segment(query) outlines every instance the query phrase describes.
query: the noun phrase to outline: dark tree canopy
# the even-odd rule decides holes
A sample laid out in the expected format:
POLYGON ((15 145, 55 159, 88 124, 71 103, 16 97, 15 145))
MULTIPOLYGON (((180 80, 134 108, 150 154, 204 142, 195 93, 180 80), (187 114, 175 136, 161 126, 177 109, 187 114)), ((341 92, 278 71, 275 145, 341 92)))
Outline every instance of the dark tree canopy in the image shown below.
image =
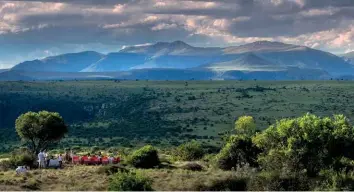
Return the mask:
POLYGON ((58 113, 45 111, 41 111, 37 113, 35 112, 30 112, 20 115, 17 119, 15 123, 16 131, 22 140, 29 142, 32 152, 36 153, 47 148, 49 144, 60 140, 68 131, 67 127, 62 117, 58 113))

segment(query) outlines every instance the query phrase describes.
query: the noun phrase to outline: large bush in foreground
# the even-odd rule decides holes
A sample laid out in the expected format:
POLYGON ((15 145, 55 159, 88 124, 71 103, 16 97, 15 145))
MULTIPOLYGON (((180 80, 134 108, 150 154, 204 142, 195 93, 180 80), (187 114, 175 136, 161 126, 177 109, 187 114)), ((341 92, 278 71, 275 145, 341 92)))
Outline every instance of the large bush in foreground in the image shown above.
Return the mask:
POLYGON ((157 150, 152 146, 151 145, 147 145, 133 152, 131 156, 128 159, 128 163, 132 165, 137 168, 152 168, 160 164, 160 160, 159 159, 157 150))
POLYGON ((291 119, 283 119, 277 122, 264 131, 253 138, 255 144, 264 151, 258 158, 264 169, 285 169, 292 172, 305 172, 310 176, 315 176, 319 173, 321 169, 327 169, 332 168, 335 170, 339 170, 347 166, 340 162, 342 158, 354 159, 354 129, 345 116, 341 115, 335 115, 331 118, 327 117, 322 118, 311 114, 307 114, 302 117, 291 119))
POLYGON ((254 145, 253 144, 251 138, 247 136, 243 135, 234 135, 229 138, 229 140, 216 157, 216 163, 219 168, 225 170, 230 170, 231 168, 242 167, 242 166, 247 164, 251 166, 251 167, 255 167, 258 165, 257 162, 257 156, 259 153, 259 149, 254 145))
POLYGON ((119 172, 113 176, 110 180, 108 188, 108 190, 113 191, 152 191, 151 182, 152 184, 151 180, 145 177, 141 174, 138 172, 129 172, 127 173, 123 172, 119 172))
POLYGON ((203 157, 204 153, 204 151, 201 144, 198 142, 194 140, 193 141, 185 143, 177 147, 177 148, 175 151, 175 155, 178 160, 186 161, 190 161, 199 159, 203 157))

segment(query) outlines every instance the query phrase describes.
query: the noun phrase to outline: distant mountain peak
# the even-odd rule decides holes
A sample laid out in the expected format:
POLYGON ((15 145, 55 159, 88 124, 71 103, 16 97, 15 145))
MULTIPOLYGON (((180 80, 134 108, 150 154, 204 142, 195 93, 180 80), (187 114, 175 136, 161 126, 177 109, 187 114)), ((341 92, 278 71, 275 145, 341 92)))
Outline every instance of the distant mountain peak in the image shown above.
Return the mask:
POLYGON ((147 54, 153 57, 159 57, 165 55, 184 55, 205 54, 203 53, 210 54, 216 54, 217 51, 220 51, 219 48, 206 48, 194 47, 182 41, 177 40, 179 41, 167 42, 158 42, 154 44, 139 46, 134 46, 126 47, 119 51, 119 52, 124 53, 136 53, 147 54))
POLYGON ((182 41, 178 40, 171 43, 171 45, 177 46, 181 46, 192 47, 192 46, 182 41))
POLYGON ((225 48, 224 51, 225 54, 239 54, 251 52, 257 52, 255 53, 266 52, 279 52, 286 51, 305 50, 307 47, 289 44, 273 41, 256 41, 254 42, 238 46, 234 46, 225 48))
MULTIPOLYGON (((152 46, 152 47, 159 48, 190 48, 194 47, 182 41, 178 40, 177 41, 171 42, 158 42, 152 45, 152 46)), ((148 46, 144 46, 147 47, 151 46, 151 45, 146 45, 148 46)))
POLYGON ((280 42, 274 41, 268 41, 264 40, 262 41, 256 41, 252 43, 246 44, 239 46, 240 47, 246 47, 244 46, 253 47, 251 46, 258 47, 267 47, 271 48, 276 47, 284 47, 295 46, 297 45, 293 45, 280 42))

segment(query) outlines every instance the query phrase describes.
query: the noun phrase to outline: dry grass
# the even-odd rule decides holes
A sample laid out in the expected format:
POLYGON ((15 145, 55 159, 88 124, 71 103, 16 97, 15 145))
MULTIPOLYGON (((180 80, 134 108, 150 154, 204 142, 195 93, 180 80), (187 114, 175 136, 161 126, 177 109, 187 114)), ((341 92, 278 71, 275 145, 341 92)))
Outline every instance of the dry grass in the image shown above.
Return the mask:
MULTIPOLYGON (((0 190, 38 190, 53 191, 51 190, 60 191, 87 191, 85 190, 96 191, 107 190, 109 176, 103 173, 98 170, 100 166, 71 166, 61 170, 55 170, 51 169, 45 170, 32 170, 26 175, 17 176, 13 171, 9 171, 0 173, 0 190)), ((176 166, 175 168, 153 169, 145 169, 139 170, 147 177, 153 180, 152 186, 154 190, 163 191, 188 191, 201 189, 206 186, 209 186, 218 181, 226 180, 232 178, 238 177, 235 172, 229 171, 216 170, 211 168, 207 168, 203 171, 194 171, 181 169, 176 166)))
POLYGON ((217 180, 222 180, 227 178, 234 177, 233 172, 229 171, 216 170, 210 169, 206 171, 194 171, 178 169, 170 170, 172 169, 152 169, 148 170, 141 170, 145 175, 153 180, 153 184, 152 186, 154 190, 161 191, 191 191, 200 189, 201 186, 206 186, 213 182, 217 180))
POLYGON ((106 190, 108 179, 106 175, 97 173, 97 167, 81 166, 75 166, 71 167, 67 167, 62 170, 55 170, 51 169, 45 170, 33 170, 29 171, 26 175, 22 175, 18 176, 13 171, 9 171, 0 173, 0 189, 5 190, 43 190, 48 191, 52 190, 59 191, 64 191, 68 190, 71 191, 98 190, 106 190))

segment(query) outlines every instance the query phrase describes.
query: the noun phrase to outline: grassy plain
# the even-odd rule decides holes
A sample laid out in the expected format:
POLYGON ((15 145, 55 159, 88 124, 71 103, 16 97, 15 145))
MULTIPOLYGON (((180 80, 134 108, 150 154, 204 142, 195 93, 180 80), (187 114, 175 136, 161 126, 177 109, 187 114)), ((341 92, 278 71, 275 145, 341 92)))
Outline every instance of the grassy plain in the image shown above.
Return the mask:
POLYGON ((59 112, 64 118, 70 127, 70 131, 67 137, 61 143, 59 147, 78 146, 96 146, 106 148, 123 146, 128 147, 137 146, 148 143, 161 147, 166 147, 179 144, 192 139, 196 139, 206 144, 220 146, 222 136, 233 128, 234 119, 242 115, 250 115, 255 118, 258 129, 264 129, 279 119, 286 117, 296 117, 308 112, 323 116, 340 113, 345 115, 350 119, 354 118, 354 104, 352 100, 354 93, 354 83, 350 81, 58 81, 52 82, 0 82, 0 135, 1 151, 8 151, 19 143, 14 128, 14 122, 19 114, 29 111, 47 110, 59 112))

